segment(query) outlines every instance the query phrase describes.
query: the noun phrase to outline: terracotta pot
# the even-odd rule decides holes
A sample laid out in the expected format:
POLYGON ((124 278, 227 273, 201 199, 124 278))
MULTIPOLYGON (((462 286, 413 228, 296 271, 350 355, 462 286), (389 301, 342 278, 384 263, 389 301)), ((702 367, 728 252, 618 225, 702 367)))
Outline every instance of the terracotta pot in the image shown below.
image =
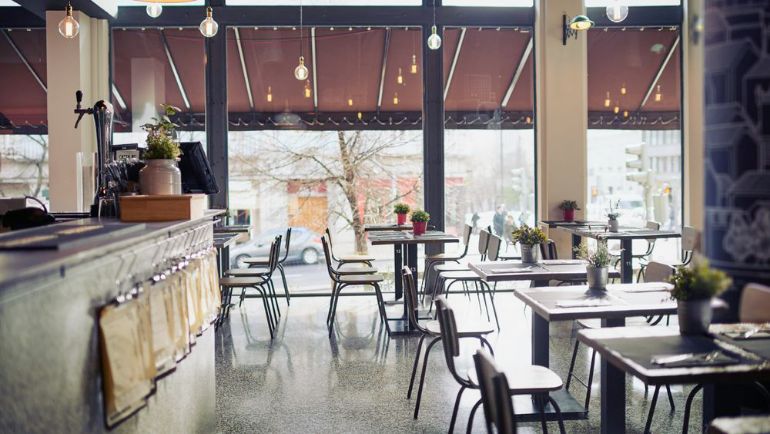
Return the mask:
POLYGON ((711 299, 700 299, 702 300, 677 301, 677 311, 680 333, 683 335, 700 335, 707 334, 712 318, 711 299))
POLYGON ((414 221, 416 222, 412 222, 413 226, 413 232, 415 236, 423 235, 426 231, 428 222, 420 222, 414 221))
POLYGON ((399 226, 407 224, 406 223, 407 213, 397 213, 397 223, 399 226))
POLYGON ((574 221, 574 217, 575 211, 574 209, 564 209, 563 211, 564 221, 570 222, 574 221))
POLYGON ((177 195, 182 194, 181 179, 181 173, 176 160, 172 159, 150 159, 145 161, 145 167, 140 170, 139 175, 141 193, 144 195, 177 195))

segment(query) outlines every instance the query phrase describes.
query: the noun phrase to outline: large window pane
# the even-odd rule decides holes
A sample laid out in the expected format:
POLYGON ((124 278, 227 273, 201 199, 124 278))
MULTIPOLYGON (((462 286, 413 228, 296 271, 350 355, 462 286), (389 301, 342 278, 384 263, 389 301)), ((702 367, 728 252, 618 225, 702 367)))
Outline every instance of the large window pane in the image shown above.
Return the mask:
POLYGON ((34 196, 47 203, 49 198, 48 167, 47 107, 46 82, 46 50, 45 29, 31 29, 27 30, 2 30, 6 36, 0 36, 0 114, 0 197, 20 197, 26 195, 34 196))
POLYGON ((262 255, 270 240, 288 226, 293 227, 291 255, 293 271, 292 288, 296 291, 329 291, 328 282, 317 279, 326 272, 321 264, 302 264, 322 261, 320 236, 328 226, 335 235, 334 244, 339 251, 366 251, 383 260, 377 266, 382 270, 392 269, 392 248, 368 246, 363 231, 363 224, 393 221, 392 205, 402 200, 414 207, 422 207, 422 95, 420 30, 399 28, 304 29, 301 39, 299 29, 283 28, 272 29, 236 28, 228 32, 228 108, 230 120, 229 147, 230 208, 238 222, 252 226, 253 239, 234 248, 231 256, 235 262, 242 257, 262 255), (301 53, 310 73, 306 80, 298 81, 293 74, 301 53))
MULTIPOLYGON (((534 109, 532 35, 529 30, 505 29, 452 28, 445 31, 444 59, 445 95, 445 159, 446 219, 447 231, 460 235, 465 224, 474 225, 474 234, 490 225, 494 233, 509 241, 512 230, 523 223, 531 225, 535 224, 534 149, 534 109)), ((514 250, 515 246, 508 242, 503 249, 514 250)))

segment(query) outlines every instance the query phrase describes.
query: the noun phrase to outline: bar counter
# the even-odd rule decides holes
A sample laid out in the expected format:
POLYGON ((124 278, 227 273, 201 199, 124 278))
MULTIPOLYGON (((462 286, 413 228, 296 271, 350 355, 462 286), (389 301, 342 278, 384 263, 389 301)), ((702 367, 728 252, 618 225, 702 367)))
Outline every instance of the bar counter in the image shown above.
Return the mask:
MULTIPOLYGON (((109 303, 134 282, 147 281, 168 259, 180 257, 193 242, 206 246, 212 246, 214 217, 222 212, 211 210, 201 219, 159 223, 135 224, 104 220, 126 229, 122 235, 96 241, 85 241, 67 249, 27 251, 0 251, 0 409, 0 432, 113 432, 117 433, 152 432, 212 432, 216 430, 214 352, 214 328, 210 327, 198 337, 192 350, 171 373, 157 380, 155 392, 147 398, 147 405, 108 431, 105 420, 99 338, 98 317, 100 308, 109 303)), ((77 224, 99 224, 97 219, 82 219, 77 224)))

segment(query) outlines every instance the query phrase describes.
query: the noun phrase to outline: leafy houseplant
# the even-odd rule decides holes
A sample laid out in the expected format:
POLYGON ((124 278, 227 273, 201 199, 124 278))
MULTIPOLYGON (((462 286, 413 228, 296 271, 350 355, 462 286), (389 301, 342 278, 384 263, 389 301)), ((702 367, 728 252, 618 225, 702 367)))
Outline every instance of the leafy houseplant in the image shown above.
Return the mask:
POLYGON ((406 224, 406 217, 410 210, 409 204, 401 203, 397 203, 394 207, 394 212, 397 216, 397 223, 399 226, 406 224))
POLYGON ((427 212, 418 209, 412 212, 410 221, 413 223, 413 231, 414 235, 418 236, 424 234, 427 228, 427 224, 431 216, 427 212))
POLYGON ((720 294, 728 288, 732 283, 731 279, 723 272, 709 267, 708 261, 702 258, 696 258, 689 267, 679 267, 669 281, 675 286, 671 292, 671 297, 677 301, 677 311, 679 319, 680 334, 706 334, 711 321, 712 315, 711 302, 712 298, 720 294))
POLYGON ((620 201, 618 200, 615 205, 615 207, 613 207, 611 200, 609 210, 606 215, 607 215, 608 220, 609 232, 618 232, 619 228, 618 218, 620 214, 618 210, 619 203, 620 201))
POLYGON ((559 206, 559 208, 563 211, 564 217, 564 221, 571 222, 574 220, 574 214, 575 210, 580 210, 576 201, 572 200, 563 200, 559 206))
POLYGON ((171 105, 161 104, 162 113, 159 117, 151 118, 155 122, 145 124, 141 127, 147 132, 147 149, 144 154, 146 166, 139 173, 142 194, 151 195, 168 195, 181 194, 181 173, 177 165, 177 160, 182 153, 174 138, 177 125, 170 121, 170 117, 176 114, 180 109, 171 105))
POLYGON ((534 263, 538 261, 539 245, 547 240, 543 231, 536 227, 530 227, 525 224, 512 232, 512 241, 521 245, 521 259, 523 263, 534 263))
POLYGON ((575 248, 575 252, 577 257, 588 262, 586 266, 587 272, 587 282, 590 289, 601 290, 605 290, 608 280, 608 268, 611 261, 611 257, 605 242, 599 242, 596 248, 592 250, 588 248, 587 242, 583 242, 580 246, 575 248))

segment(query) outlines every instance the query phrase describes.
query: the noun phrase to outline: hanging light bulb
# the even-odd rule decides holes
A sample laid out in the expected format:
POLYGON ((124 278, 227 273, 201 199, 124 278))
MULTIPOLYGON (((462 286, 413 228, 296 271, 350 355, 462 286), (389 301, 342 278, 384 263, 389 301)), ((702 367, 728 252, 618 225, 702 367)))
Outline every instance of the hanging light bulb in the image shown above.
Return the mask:
POLYGON ((393 103, 394 105, 398 105, 399 103, 398 93, 396 92, 394 95, 393 99, 393 103))
POLYGON ((532 120, 533 119, 529 116, 526 116, 525 121, 527 124, 531 124, 532 120))
POLYGON ((629 115, 629 112, 626 110, 624 110, 623 115, 626 119, 629 115))
POLYGON ((657 85, 657 90, 655 96, 655 100, 656 102, 660 102, 662 100, 662 96, 661 92, 660 85, 657 85))
POLYGON ((437 28, 434 24, 431 29, 431 34, 427 40, 427 45, 429 49, 434 50, 438 50, 441 46, 442 41, 440 36, 437 33, 437 28))
POLYGON ((68 3, 65 10, 66 16, 59 22, 58 27, 59 32, 64 38, 70 39, 74 38, 78 35, 79 31, 79 23, 74 19, 72 6, 68 3))
POLYGON ((403 84, 404 81, 402 73, 402 70, 399 66, 398 71, 397 80, 397 84, 403 84))
POLYGON ((209 38, 215 36, 218 30, 218 23, 213 20, 213 11, 211 7, 207 7, 206 14, 206 18, 200 23, 199 29, 202 35, 209 38))
POLYGON ((410 70, 411 75, 412 74, 417 74, 418 70, 416 59, 416 55, 414 53, 412 56, 412 62, 410 70))
POLYGON ((357 117, 359 121, 362 120, 362 116, 363 118, 362 112, 359 111, 357 114, 357 117))
POLYGON ((272 102, 273 98, 271 86, 268 86, 268 92, 266 96, 267 102, 272 102))
POLYGON ((620 110, 618 105, 615 105, 613 109, 613 113, 616 114, 618 114, 620 110))
POLYGON ((605 108, 609 108, 611 104, 610 95, 610 94, 608 91, 606 94, 606 97, 604 101, 604 106, 605 108))
POLYGON ((349 98, 347 102, 348 104, 348 106, 353 106, 353 99, 351 98, 349 98))
POLYGON ((160 16, 162 12, 163 9, 161 4, 155 3, 150 3, 146 8, 146 14, 152 18, 156 18, 160 16))
POLYGON ((618 23, 623 21, 627 18, 629 11, 628 6, 624 4, 625 2, 621 0, 615 0, 612 4, 606 7, 606 14, 608 19, 613 22, 618 23))
POLYGON ((300 56, 299 59, 299 63, 297 67, 296 67, 294 71, 294 75, 296 79, 302 81, 307 79, 309 75, 308 70, 304 63, 304 56, 300 56))
POLYGON ((620 89, 621 96, 622 95, 626 95, 627 91, 627 89, 625 83, 623 83, 620 89))
POLYGON ((310 86, 310 82, 308 79, 305 84, 304 91, 304 97, 306 98, 310 98, 312 94, 312 91, 310 86))

